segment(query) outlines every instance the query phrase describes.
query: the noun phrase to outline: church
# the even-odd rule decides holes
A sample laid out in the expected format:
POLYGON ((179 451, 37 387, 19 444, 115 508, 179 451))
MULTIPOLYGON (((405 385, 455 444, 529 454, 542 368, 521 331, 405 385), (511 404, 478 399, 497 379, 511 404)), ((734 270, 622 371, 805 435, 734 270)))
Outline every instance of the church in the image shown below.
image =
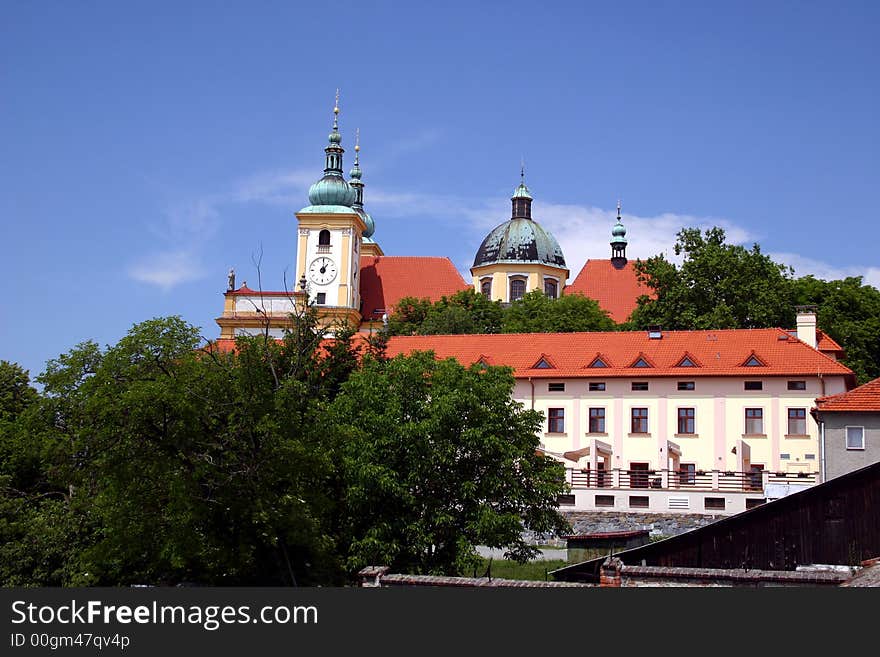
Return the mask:
POLYGON ((234 274, 230 274, 223 315, 217 319, 223 340, 243 334, 263 333, 268 322, 270 334, 280 338, 294 308, 294 294, 316 305, 326 328, 342 320, 366 332, 378 329, 403 297, 428 298, 433 302, 469 287, 491 299, 510 304, 531 290, 541 290, 552 299, 564 294, 579 293, 596 300, 615 322, 624 322, 635 307, 638 296, 650 292, 639 283, 632 265, 626 258, 626 230, 621 220, 619 203, 617 222, 611 230, 611 259, 587 260, 571 285, 567 284, 570 272, 562 250, 554 236, 532 217, 532 198, 521 171, 521 180, 511 196, 511 217, 493 229, 476 250, 469 284, 447 257, 385 255, 375 238, 376 222, 365 209, 363 174, 359 164, 360 144, 355 145, 355 158, 347 181, 344 176, 342 138, 339 130, 337 101, 332 129, 328 138, 323 176, 309 188, 308 205, 297 212, 296 290, 267 291, 235 286, 234 274))
MULTIPOLYGON (((401 336, 389 339, 388 356, 431 350, 439 358, 454 358, 466 366, 506 365, 514 369, 513 400, 545 415, 539 437, 540 451, 564 464, 571 493, 559 501, 573 510, 733 514, 824 480, 825 439, 809 414, 817 398, 846 392, 856 384, 854 374, 839 361, 843 349, 817 328, 814 309, 800 308, 795 329, 591 332, 587 333, 401 336)), ((233 349, 235 336, 265 334, 280 339, 291 324, 291 313, 313 303, 328 334, 342 320, 364 332, 379 330, 402 297, 429 298, 431 302, 469 288, 491 299, 510 304, 535 289, 550 297, 579 293, 594 299, 617 323, 627 320, 644 288, 626 255, 627 238, 620 214, 611 230, 610 259, 588 259, 569 286, 570 271, 558 241, 532 217, 532 197, 523 176, 511 196, 511 213, 477 247, 468 283, 448 258, 385 255, 376 238, 376 222, 366 210, 358 143, 348 181, 343 174, 343 152, 336 104, 322 176, 309 188, 308 205, 297 212, 298 230, 295 290, 254 290, 229 278, 216 348, 233 349)))

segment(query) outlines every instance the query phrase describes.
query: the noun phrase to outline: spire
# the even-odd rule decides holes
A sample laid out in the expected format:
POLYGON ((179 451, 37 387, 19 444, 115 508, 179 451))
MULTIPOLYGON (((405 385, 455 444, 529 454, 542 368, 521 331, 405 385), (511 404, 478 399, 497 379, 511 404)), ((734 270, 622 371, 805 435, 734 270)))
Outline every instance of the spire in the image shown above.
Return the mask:
POLYGON ((618 268, 623 266, 627 261, 625 252, 627 243, 626 234, 626 230, 622 223, 621 214, 621 203, 618 199, 617 208, 617 219, 616 223, 612 229, 612 238, 610 244, 612 251, 612 256, 611 260, 613 265, 618 268))
POLYGON ((309 189, 309 200, 312 205, 333 205, 350 207, 354 200, 355 194, 343 177, 342 160, 344 150, 341 146, 341 136, 338 129, 339 99, 339 90, 337 89, 333 112, 334 116, 332 130, 328 137, 329 144, 325 149, 325 161, 324 176, 309 189))
POLYGON ((354 164, 349 174, 350 178, 349 185, 354 191, 355 195, 355 199, 351 206, 361 217, 364 221, 366 228, 362 234, 363 237, 367 238, 371 237, 375 230, 375 225, 373 220, 369 214, 364 211, 363 204, 363 194, 364 184, 361 180, 362 172, 359 166, 359 128, 356 132, 355 159, 354 164))
POLYGON ((353 167, 349 173, 350 179, 349 184, 355 191, 355 200, 352 204, 353 209, 362 209, 363 205, 363 191, 364 183, 360 181, 362 174, 359 164, 359 153, 360 149, 359 142, 359 127, 356 131, 355 159, 353 167))
POLYGON ((524 160, 521 160, 521 180, 520 185, 516 188, 512 197, 512 219, 522 218, 531 220, 531 209, 532 197, 524 181, 524 160))

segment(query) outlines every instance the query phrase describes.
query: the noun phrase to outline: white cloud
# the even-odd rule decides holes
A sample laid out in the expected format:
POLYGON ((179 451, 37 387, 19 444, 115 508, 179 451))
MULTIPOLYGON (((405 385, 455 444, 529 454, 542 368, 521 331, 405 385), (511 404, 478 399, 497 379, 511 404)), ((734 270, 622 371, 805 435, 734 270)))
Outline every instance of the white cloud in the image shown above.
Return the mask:
POLYGON ((244 178, 233 184, 233 191, 223 200, 243 203, 256 202, 299 208, 306 204, 308 187, 318 179, 313 169, 300 169, 260 172, 244 178))
POLYGON ((857 266, 839 267, 831 264, 792 253, 771 253, 770 256, 773 260, 787 264, 794 268, 795 276, 803 276, 811 274, 818 278, 826 280, 837 280, 849 277, 862 276, 864 284, 871 285, 880 289, 880 268, 868 266, 857 266))
POLYGON ((204 272, 195 255, 187 251, 170 251, 172 252, 157 253, 142 259, 130 267, 128 273, 135 280, 160 287, 164 290, 168 290, 177 285, 204 277, 204 272))

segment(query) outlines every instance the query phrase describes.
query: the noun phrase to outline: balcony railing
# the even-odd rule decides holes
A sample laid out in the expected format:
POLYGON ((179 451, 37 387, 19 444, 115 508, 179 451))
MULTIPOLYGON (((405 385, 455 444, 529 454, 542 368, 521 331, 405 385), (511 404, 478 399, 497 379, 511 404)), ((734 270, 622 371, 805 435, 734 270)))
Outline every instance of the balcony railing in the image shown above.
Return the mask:
POLYGON ((567 468, 567 479, 572 489, 646 489, 735 492, 762 492, 767 484, 795 483, 813 485, 818 481, 817 473, 787 473, 763 471, 752 472, 714 471, 635 470, 616 469, 608 471, 583 470, 567 468))

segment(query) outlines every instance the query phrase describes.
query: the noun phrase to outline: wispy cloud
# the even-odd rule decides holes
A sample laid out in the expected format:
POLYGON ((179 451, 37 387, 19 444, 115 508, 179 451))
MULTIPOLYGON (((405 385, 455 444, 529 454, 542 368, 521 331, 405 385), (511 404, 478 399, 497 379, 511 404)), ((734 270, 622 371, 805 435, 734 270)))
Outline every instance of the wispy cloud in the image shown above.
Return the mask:
MULTIPOLYGON (((129 275, 136 280, 166 288, 201 277, 198 248, 221 226, 224 206, 232 204, 260 204, 297 208, 307 203, 307 189, 316 178, 313 166, 289 169, 258 172, 234 181, 226 192, 199 197, 170 209, 165 219, 153 232, 170 244, 193 243, 200 245, 185 251, 172 247, 137 262, 129 268, 129 275)), ((449 254, 467 280, 472 256, 482 238, 494 227, 509 217, 510 202, 507 198, 472 199, 368 186, 365 198, 367 209, 377 218, 390 220, 384 226, 393 232, 394 224, 402 220, 429 218, 445 228, 461 235, 461 246, 456 253, 449 254)), ((539 200, 534 205, 534 216, 560 242, 573 279, 586 260, 610 258, 610 231, 616 220, 616 210, 580 205, 556 204, 539 200)), ((622 219, 627 231, 629 258, 644 258, 661 253, 674 262, 681 262, 673 250, 677 232, 684 227, 708 228, 716 225, 724 228, 729 243, 749 246, 757 237, 748 229, 721 217, 697 216, 667 212, 649 216, 624 213, 622 219)), ((794 253, 770 253, 773 260, 793 266, 797 275, 813 274, 826 280, 862 275, 866 283, 880 288, 880 268, 865 266, 840 267, 794 253)), ((417 144, 420 148, 437 138, 436 133, 427 132, 417 144)))
POLYGON ((776 261, 785 263, 791 266, 795 272, 795 276, 803 276, 811 274, 816 277, 827 280, 837 280, 849 277, 861 276, 864 283, 880 289, 880 268, 868 266, 864 267, 855 266, 839 267, 817 260, 792 253, 769 253, 770 257, 776 261))
POLYGON ((185 250, 155 253, 138 261, 130 266, 128 272, 129 276, 137 281, 157 286, 165 291, 177 285, 202 278, 205 274, 196 254, 185 250))

